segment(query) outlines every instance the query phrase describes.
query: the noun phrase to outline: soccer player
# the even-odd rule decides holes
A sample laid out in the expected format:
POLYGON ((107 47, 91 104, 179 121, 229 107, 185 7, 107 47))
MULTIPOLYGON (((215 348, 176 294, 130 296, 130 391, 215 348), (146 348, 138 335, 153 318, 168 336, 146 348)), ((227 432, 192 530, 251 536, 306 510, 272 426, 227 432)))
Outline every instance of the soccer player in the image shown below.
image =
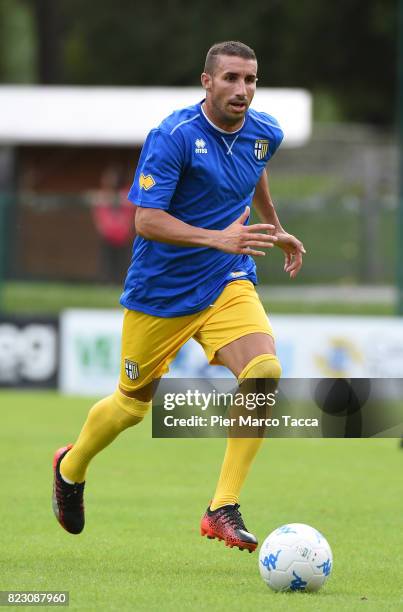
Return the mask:
MULTIPOLYGON (((257 281, 253 257, 265 256, 265 249, 276 246, 285 252, 285 270, 293 279, 301 267, 304 248, 301 242, 282 228, 270 195, 265 167, 281 143, 284 134, 277 121, 270 115, 250 109, 257 83, 257 61, 254 51, 243 43, 230 41, 214 45, 208 52, 201 81, 206 93, 205 100, 173 113, 147 135, 128 199, 137 205, 136 228, 138 234, 121 301, 125 308, 122 338, 121 374, 116 392, 93 405, 76 443, 60 449, 55 453, 53 506, 58 521, 69 533, 80 533, 84 526, 83 490, 88 465, 93 457, 115 439, 122 430, 140 423, 151 407, 153 381, 163 376, 180 348, 192 337, 202 345, 209 363, 225 365, 240 381, 249 378, 280 379, 281 367, 276 355, 272 329, 254 287, 257 281), (248 226, 252 198, 262 222, 248 226)), ((229 438, 218 482, 213 498, 201 520, 201 534, 222 539, 228 545, 252 551, 257 547, 257 538, 247 530, 239 510, 239 494, 263 438, 229 438)))

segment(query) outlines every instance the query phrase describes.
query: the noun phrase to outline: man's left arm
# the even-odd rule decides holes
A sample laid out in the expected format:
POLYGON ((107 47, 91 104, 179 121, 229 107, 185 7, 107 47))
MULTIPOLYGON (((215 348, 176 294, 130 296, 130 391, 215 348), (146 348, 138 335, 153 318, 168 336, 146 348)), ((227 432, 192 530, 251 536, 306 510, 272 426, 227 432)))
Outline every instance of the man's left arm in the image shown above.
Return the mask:
POLYGON ((283 250, 285 257, 284 271, 290 274, 290 278, 295 278, 302 265, 302 257, 306 252, 301 241, 284 230, 277 215, 270 193, 266 171, 263 171, 256 187, 253 202, 259 217, 262 222, 274 225, 276 229, 273 233, 276 235, 277 239, 275 245, 283 250))

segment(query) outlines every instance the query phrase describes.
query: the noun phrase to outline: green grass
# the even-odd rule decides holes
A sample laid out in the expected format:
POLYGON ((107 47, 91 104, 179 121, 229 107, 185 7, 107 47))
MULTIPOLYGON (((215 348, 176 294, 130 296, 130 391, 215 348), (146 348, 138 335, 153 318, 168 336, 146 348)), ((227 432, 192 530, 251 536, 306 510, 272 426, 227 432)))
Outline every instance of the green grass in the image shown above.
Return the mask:
MULTIPOLYGON (((56 314, 65 308, 119 308, 119 299, 121 292, 121 287, 114 286, 58 283, 7 282, 4 287, 3 304, 4 311, 8 313, 23 313, 56 314)), ((360 303, 339 303, 325 302, 316 304, 300 301, 292 301, 286 302, 273 299, 262 302, 269 313, 292 314, 308 314, 312 313, 323 314, 395 315, 395 308, 394 304, 360 303)))
POLYGON ((270 314, 329 314, 370 316, 368 315, 389 315, 391 316, 396 314, 396 309, 393 304, 373 303, 337 303, 329 302, 317 303, 298 301, 278 301, 270 300, 262 300, 266 311, 270 314))
POLYGON ((264 585, 258 573, 257 556, 228 549, 221 543, 201 538, 198 532, 199 518, 212 494, 224 447, 224 440, 159 440, 151 438, 149 417, 143 425, 125 432, 93 462, 86 491, 87 527, 81 536, 70 536, 57 525, 50 508, 51 461, 54 448, 74 439, 91 403, 89 399, 61 397, 54 392, 3 392, 0 396, 2 410, 0 473, 2 491, 1 520, 0 590, 69 590, 71 610, 190 610, 194 611, 319 610, 396 610, 403 605, 401 573, 403 558, 401 543, 402 470, 403 454, 395 440, 267 440, 256 461, 242 495, 242 507, 247 524, 262 541, 272 529, 284 523, 297 521, 315 525, 328 539, 334 552, 334 572, 321 592, 315 594, 274 594, 264 585))
POLYGON ((122 291, 121 287, 104 285, 97 285, 70 283, 42 282, 6 282, 4 288, 3 303, 5 312, 23 312, 56 313, 65 308, 110 308, 117 307, 119 303, 119 298, 122 291))
MULTIPOLYGON (((277 199, 287 201, 291 199, 297 199, 301 202, 301 199, 315 196, 325 198, 330 194, 340 192, 343 187, 346 190, 345 184, 339 176, 322 174, 323 175, 311 174, 277 174, 274 172, 270 174, 270 189, 277 199)), ((359 186, 355 185, 348 185, 349 192, 354 191, 359 186)))

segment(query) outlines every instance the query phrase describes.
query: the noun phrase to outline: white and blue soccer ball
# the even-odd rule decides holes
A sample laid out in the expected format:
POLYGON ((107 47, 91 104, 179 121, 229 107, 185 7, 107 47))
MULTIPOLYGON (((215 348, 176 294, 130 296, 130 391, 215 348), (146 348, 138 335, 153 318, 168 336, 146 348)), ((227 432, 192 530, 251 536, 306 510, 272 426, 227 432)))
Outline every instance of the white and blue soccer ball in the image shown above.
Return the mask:
POLYGON ((321 533, 309 525, 297 523, 290 523, 282 526, 270 533, 261 546, 259 554, 259 568, 261 576, 268 586, 275 591, 304 591, 311 592, 319 590, 327 580, 332 570, 333 558, 331 549, 327 541, 321 533))

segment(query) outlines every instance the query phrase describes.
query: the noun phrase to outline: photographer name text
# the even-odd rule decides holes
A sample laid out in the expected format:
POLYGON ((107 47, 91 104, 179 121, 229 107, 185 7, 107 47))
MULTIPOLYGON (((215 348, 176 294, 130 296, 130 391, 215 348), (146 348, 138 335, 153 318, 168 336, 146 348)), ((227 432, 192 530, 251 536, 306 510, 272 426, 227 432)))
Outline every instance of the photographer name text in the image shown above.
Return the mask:
POLYGON ((282 415, 277 418, 259 418, 249 415, 245 416, 241 415, 237 417, 225 417, 218 415, 212 415, 209 417, 204 417, 197 415, 179 418, 172 415, 168 415, 164 417, 164 426, 169 427, 192 427, 196 428, 201 427, 280 427, 280 426, 293 428, 298 427, 319 427, 319 420, 315 418, 296 418, 289 415, 282 415))

